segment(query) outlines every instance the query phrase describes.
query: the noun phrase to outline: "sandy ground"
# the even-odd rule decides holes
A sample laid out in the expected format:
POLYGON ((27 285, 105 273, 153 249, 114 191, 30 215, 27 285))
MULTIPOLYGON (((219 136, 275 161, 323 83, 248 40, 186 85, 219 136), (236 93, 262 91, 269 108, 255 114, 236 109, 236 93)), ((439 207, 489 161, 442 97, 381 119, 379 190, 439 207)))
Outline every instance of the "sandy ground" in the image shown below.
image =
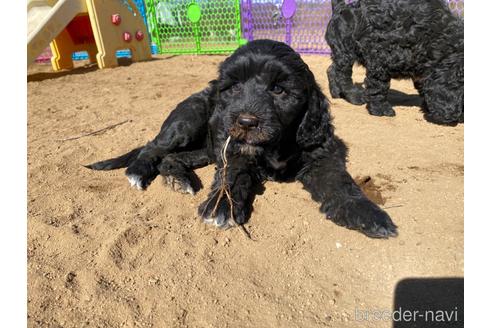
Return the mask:
MULTIPOLYGON (((52 73, 49 65, 36 64, 28 70, 28 327, 391 327, 391 322, 375 320, 358 321, 355 310, 393 309, 397 283, 408 278, 463 277, 463 126, 443 127, 426 122, 418 107, 419 101, 410 81, 393 81, 392 101, 397 105, 395 118, 370 117, 363 106, 353 106, 341 100, 332 100, 331 108, 337 133, 350 146, 349 169, 353 176, 370 176, 385 201, 384 206, 399 227, 400 237, 389 240, 374 240, 326 221, 318 210, 318 206, 299 183, 266 183, 265 193, 256 198, 254 211, 247 227, 255 241, 247 240, 238 228, 221 232, 202 223, 197 216, 197 207, 205 199, 214 171, 212 165, 197 171, 205 186, 195 197, 174 193, 157 179, 144 193, 130 188, 122 170, 103 172, 86 170, 82 165, 123 153, 152 139, 165 118, 178 102, 202 88, 216 75, 217 66, 224 56, 170 56, 108 70, 81 67, 69 72, 52 73), (131 121, 99 134, 65 141, 60 140, 100 129, 126 120, 131 121)), ((304 56, 324 91, 328 95, 325 71, 330 59, 320 56, 304 56)), ((364 72, 358 68, 353 75, 362 82, 364 72)))

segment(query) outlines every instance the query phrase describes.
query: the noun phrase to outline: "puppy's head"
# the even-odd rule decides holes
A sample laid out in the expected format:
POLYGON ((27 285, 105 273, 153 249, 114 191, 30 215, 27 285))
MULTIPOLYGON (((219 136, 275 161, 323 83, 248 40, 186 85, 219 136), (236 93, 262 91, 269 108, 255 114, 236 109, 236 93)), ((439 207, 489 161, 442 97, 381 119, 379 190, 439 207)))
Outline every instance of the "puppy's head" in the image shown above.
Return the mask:
POLYGON ((240 48, 222 63, 219 70, 219 77, 215 84, 218 91, 223 128, 238 146, 242 153, 253 154, 260 152, 266 146, 273 146, 281 140, 291 136, 304 146, 319 139, 316 133, 325 134, 324 138, 328 137, 329 129, 328 102, 319 89, 312 73, 296 52, 284 43, 268 40, 256 40, 240 48))

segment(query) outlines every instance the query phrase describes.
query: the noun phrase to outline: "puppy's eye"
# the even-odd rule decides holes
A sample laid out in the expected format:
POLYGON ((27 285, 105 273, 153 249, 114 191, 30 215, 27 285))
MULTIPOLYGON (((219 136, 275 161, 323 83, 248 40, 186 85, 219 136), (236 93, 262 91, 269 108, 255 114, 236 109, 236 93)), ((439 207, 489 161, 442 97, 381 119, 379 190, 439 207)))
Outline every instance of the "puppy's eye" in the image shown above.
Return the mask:
POLYGON ((284 89, 280 86, 278 85, 274 85, 271 90, 271 92, 277 95, 283 94, 284 93, 284 89))
POLYGON ((240 83, 236 83, 231 86, 231 90, 234 92, 238 92, 241 91, 241 87, 240 83))

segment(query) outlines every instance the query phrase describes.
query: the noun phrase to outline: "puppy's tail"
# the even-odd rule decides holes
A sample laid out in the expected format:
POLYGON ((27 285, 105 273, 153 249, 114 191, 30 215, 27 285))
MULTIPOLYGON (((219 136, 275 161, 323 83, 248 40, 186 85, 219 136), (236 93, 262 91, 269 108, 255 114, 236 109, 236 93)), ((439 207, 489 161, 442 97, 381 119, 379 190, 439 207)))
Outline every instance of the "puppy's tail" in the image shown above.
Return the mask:
POLYGON ((84 165, 87 168, 95 170, 110 170, 122 168, 126 167, 135 159, 136 159, 143 147, 139 147, 125 154, 115 158, 101 161, 92 164, 84 165))

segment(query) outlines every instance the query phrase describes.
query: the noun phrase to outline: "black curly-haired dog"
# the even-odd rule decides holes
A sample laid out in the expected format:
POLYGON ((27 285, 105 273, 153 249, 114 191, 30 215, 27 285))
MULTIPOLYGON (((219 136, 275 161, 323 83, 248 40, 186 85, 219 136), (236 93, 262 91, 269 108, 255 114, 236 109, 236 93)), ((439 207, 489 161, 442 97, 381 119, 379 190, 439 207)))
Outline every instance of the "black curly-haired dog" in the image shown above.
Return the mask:
POLYGON ((464 26, 462 19, 453 16, 444 0, 361 0, 347 5, 343 0, 332 0, 333 15, 328 24, 325 38, 332 51, 332 64, 327 71, 331 95, 335 98, 343 98, 353 104, 360 105, 366 103, 370 114, 380 116, 394 116, 395 113, 387 98, 391 78, 411 78, 423 101, 424 116, 428 121, 441 124, 455 124, 464 121, 464 26), (357 62, 366 68, 365 88, 354 84, 352 80, 352 66, 357 62))
POLYGON ((231 217, 238 223, 243 224, 250 215, 254 195, 265 180, 289 181, 295 178, 302 183, 316 201, 321 202, 321 211, 337 224, 361 231, 368 236, 384 238, 397 235, 397 229, 387 214, 365 196, 346 170, 346 145, 334 135, 328 110, 328 101, 320 90, 311 71, 298 54, 286 44, 268 40, 256 40, 240 48, 220 65, 218 80, 211 81, 208 88, 191 96, 179 104, 164 122, 160 132, 153 141, 122 156, 86 166, 96 170, 107 170, 127 167, 126 174, 132 186, 144 190, 159 173, 176 190, 193 194, 198 188, 193 170, 214 163, 218 166, 209 198, 199 207, 199 213, 205 222, 214 224, 219 227, 227 227, 233 224, 231 217), (232 198, 233 212, 231 216, 231 206, 227 193, 232 198), (225 185, 227 192, 219 192, 225 185))

